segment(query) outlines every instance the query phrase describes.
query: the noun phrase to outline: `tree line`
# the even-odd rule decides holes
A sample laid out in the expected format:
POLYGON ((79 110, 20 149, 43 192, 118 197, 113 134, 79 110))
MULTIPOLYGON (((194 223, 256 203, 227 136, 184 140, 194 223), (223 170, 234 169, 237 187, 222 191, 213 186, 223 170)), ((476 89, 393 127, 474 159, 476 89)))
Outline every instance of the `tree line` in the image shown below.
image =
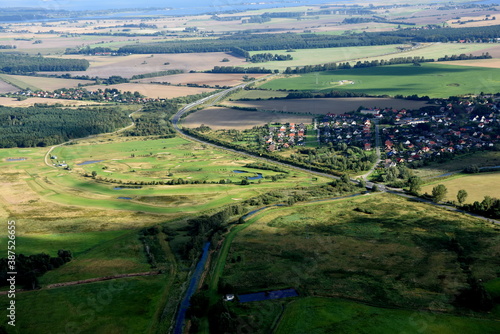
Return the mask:
POLYGON ((64 59, 48 58, 37 56, 6 54, 0 54, 0 71, 4 73, 15 74, 21 74, 42 71, 85 71, 89 66, 89 62, 84 59, 64 59))
MULTIPOLYGON (((436 28, 432 29, 414 28, 401 29, 396 31, 380 32, 363 32, 337 36, 308 33, 298 33, 250 34, 245 32, 221 37, 217 39, 204 39, 180 41, 176 40, 163 42, 129 45, 119 48, 118 53, 152 54, 157 53, 187 53, 210 52, 233 52, 239 48, 248 51, 258 51, 282 49, 303 49, 379 45, 412 43, 433 42, 453 42, 461 40, 489 42, 494 41, 500 34, 500 25, 495 26, 458 28, 436 28)), ((92 52, 93 48, 86 51, 92 52)))

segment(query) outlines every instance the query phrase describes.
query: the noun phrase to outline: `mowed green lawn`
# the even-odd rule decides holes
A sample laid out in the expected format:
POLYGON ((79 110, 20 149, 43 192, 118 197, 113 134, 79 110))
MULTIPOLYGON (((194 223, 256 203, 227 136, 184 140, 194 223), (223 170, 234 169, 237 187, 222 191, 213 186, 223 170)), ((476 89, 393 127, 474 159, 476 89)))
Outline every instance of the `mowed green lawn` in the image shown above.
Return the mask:
POLYGON ((287 305, 282 318, 275 332, 277 334, 326 334, 330 333, 357 334, 361 333, 372 334, 407 333, 450 334, 459 333, 464 334, 489 333, 493 334, 500 332, 500 322, 496 321, 462 317, 424 311, 399 310, 379 308, 349 301, 315 297, 299 298, 287 305))
POLYGON ((298 76, 277 79, 263 84, 261 87, 267 89, 277 89, 319 91, 327 91, 334 90, 355 92, 373 95, 416 95, 443 98, 455 95, 472 94, 478 94, 484 92, 494 93, 500 91, 500 69, 423 63, 420 67, 408 64, 323 72, 308 73, 298 76), (338 84, 343 80, 352 81, 354 84, 338 84))

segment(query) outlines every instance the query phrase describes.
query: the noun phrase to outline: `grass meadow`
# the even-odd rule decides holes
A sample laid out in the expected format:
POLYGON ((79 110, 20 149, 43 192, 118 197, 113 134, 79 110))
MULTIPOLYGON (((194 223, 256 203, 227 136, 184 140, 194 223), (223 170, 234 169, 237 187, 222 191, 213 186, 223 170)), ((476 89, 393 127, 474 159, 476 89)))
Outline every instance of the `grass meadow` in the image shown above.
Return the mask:
POLYGON ((487 167, 500 166, 500 152, 494 151, 483 151, 479 152, 470 153, 456 157, 454 159, 441 163, 432 163, 427 166, 414 170, 415 175, 424 178, 435 177, 452 172, 459 172, 472 165, 475 165, 479 167, 487 167))
MULTIPOLYGON (((16 297, 16 306, 17 312, 16 327, 8 333, 37 333, 41 334, 58 333, 100 333, 104 334, 113 333, 147 333, 153 325, 157 309, 160 305, 161 296, 164 289, 167 275, 157 275, 159 276, 127 278, 59 288, 18 293, 16 297)), ((5 298, 0 298, 0 307, 5 310, 9 300, 5 298)), ((1 321, 2 326, 6 324, 8 318, 3 317, 1 321)))
POLYGON ((255 218, 254 222, 235 236, 228 254, 222 278, 234 287, 235 293, 242 293, 294 287, 302 295, 346 298, 376 305, 415 309, 429 309, 442 312, 452 312, 456 309, 451 303, 462 288, 466 286, 467 279, 457 260, 457 254, 449 249, 450 240, 455 237, 473 261, 472 274, 486 282, 498 277, 497 243, 500 239, 499 228, 468 216, 439 209, 429 210, 429 205, 411 201, 390 194, 379 194, 335 201, 296 205, 292 207, 269 209, 255 218))
POLYGON ((500 329, 500 323, 496 321, 455 316, 432 312, 390 309, 379 308, 363 304, 345 300, 314 297, 308 297, 295 300, 287 304, 281 320, 275 331, 276 334, 288 334, 311 333, 315 334, 336 332, 343 333, 420 333, 451 334, 459 332, 464 334, 483 333, 497 333, 500 329))
POLYGON ((500 83, 497 79, 500 74, 500 69, 423 63, 419 66, 407 64, 333 71, 312 73, 277 79, 264 83, 261 87, 265 89, 277 89, 315 91, 327 91, 334 90, 355 92, 373 95, 402 95, 406 96, 416 94, 420 96, 426 95, 432 98, 445 97, 468 94, 478 94, 482 92, 495 92, 499 90, 500 83), (342 80, 353 81, 353 84, 339 85, 342 80))
POLYGON ((432 188, 439 184, 443 184, 447 188, 448 192, 444 199, 446 201, 455 201, 457 200, 456 196, 458 191, 462 189, 466 190, 468 195, 465 203, 472 203, 475 201, 481 202, 485 196, 489 196, 498 198, 500 196, 500 192, 498 188, 492 185, 500 185, 500 172, 495 173, 464 174, 460 174, 444 179, 434 181, 423 186, 421 192, 431 194, 432 192, 432 188))

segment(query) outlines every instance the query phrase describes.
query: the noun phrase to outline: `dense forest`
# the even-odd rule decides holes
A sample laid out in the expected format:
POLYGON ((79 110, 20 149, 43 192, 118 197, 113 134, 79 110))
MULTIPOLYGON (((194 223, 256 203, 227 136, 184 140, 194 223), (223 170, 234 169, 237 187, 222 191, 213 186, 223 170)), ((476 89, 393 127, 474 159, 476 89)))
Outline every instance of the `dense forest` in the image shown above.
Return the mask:
POLYGON ((82 59, 66 59, 46 58, 39 56, 34 56, 15 54, 0 54, 0 71, 4 73, 15 74, 20 74, 41 71, 85 71, 89 66, 89 61, 82 59))
POLYGON ((20 108, 16 108, 0 107, 0 148, 19 147, 32 147, 37 146, 42 147, 61 143, 74 138, 79 138, 99 133, 110 132, 130 124, 130 120, 125 112, 119 108, 100 107, 98 108, 82 108, 74 109, 58 108, 51 106, 38 107, 20 108))
POLYGON ((124 53, 149 54, 160 53, 224 52, 232 52, 239 51, 238 48, 247 51, 254 51, 284 49, 300 49, 356 46, 432 42, 451 42, 462 41, 491 42, 500 35, 500 24, 495 26, 462 28, 435 28, 431 29, 417 28, 400 29, 395 31, 381 32, 369 32, 355 33, 348 35, 301 34, 290 33, 278 34, 263 34, 253 35, 244 33, 225 36, 218 39, 204 39, 184 41, 173 41, 154 43, 130 45, 121 47, 117 52, 124 53))

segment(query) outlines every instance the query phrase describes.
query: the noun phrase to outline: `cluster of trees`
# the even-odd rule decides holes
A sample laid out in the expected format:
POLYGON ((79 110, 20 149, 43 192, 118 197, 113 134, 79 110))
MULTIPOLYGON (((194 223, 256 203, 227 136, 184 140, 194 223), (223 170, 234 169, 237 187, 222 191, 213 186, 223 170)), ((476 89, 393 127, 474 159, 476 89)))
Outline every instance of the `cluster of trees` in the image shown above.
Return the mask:
POLYGON ((267 53, 261 53, 253 55, 247 58, 247 61, 254 63, 264 62, 273 61, 282 61, 293 60, 293 57, 290 55, 283 55, 267 53))
POLYGON ((184 73, 184 70, 174 69, 170 70, 168 70, 155 72, 143 74, 134 75, 129 79, 134 80, 148 78, 150 78, 162 76, 171 75, 184 73))
POLYGON ((479 214, 486 217, 495 218, 500 218, 500 199, 494 197, 486 196, 481 202, 475 201, 471 204, 467 204, 462 206, 462 208, 468 211, 479 214))
POLYGON ((467 55, 463 54, 457 55, 447 56, 447 55, 444 57, 438 58, 438 61, 447 61, 462 60, 481 59, 491 59, 492 57, 487 51, 486 53, 482 53, 482 55, 478 56, 474 56, 471 54, 467 55))
MULTIPOLYGON (((50 255, 43 253, 31 255, 27 256, 23 254, 17 254, 16 259, 16 282, 17 286, 21 286, 25 289, 32 290, 38 288, 39 286, 38 278, 50 270, 58 268, 72 259, 72 255, 71 251, 62 249, 57 252, 57 257, 51 257, 50 255)), ((10 283, 6 279, 10 276, 6 273, 13 271, 8 269, 8 258, 0 258, 0 286, 6 286, 10 283)))
POLYGON ((488 27, 452 28, 426 29, 411 28, 385 32, 366 32, 337 36, 317 34, 297 34, 293 33, 275 34, 261 34, 255 35, 244 33, 221 37, 217 39, 204 39, 184 41, 171 41, 155 43, 129 45, 121 47, 117 52, 122 53, 151 54, 156 53, 182 53, 205 52, 233 52, 235 47, 250 51, 257 51, 283 49, 301 49, 355 46, 378 45, 429 42, 450 42, 462 40, 485 41, 491 41, 500 35, 500 26, 490 26, 488 27))
POLYGON ((0 45, 0 49, 16 49, 17 47, 18 46, 12 45, 0 45))
POLYGON ((208 72, 215 73, 273 73, 273 71, 269 69, 266 69, 262 67, 252 67, 246 68, 242 67, 226 66, 214 66, 214 68, 210 71, 208 72))
POLYGON ((58 144, 76 138, 85 137, 94 134, 106 132, 111 132, 130 123, 127 113, 119 108, 110 108, 106 107, 92 108, 79 108, 75 109, 59 108, 52 106, 39 107, 17 108, 0 107, 0 148, 19 147, 33 147, 38 146, 43 147, 58 144))
POLYGON ((84 59, 66 59, 46 58, 39 56, 20 55, 4 54, 0 53, 0 71, 4 73, 19 74, 41 71, 85 71, 89 66, 89 62, 84 59))
POLYGON ((159 103, 149 103, 144 106, 139 117, 134 119, 135 126, 124 134, 127 136, 148 136, 157 135, 166 138, 175 137, 175 130, 172 123, 167 119, 177 111, 178 107, 177 101, 169 100, 158 102, 159 103))
POLYGON ((341 143, 333 144, 329 143, 329 145, 316 148, 303 148, 299 149, 297 154, 290 154, 292 159, 305 166, 312 166, 317 168, 334 170, 338 172, 358 172, 370 169, 376 159, 376 156, 367 152, 356 146, 350 146, 345 143, 341 143))
MULTIPOLYGON (((265 150, 264 146, 254 147, 243 146, 236 143, 227 141, 220 138, 209 133, 204 133, 198 129, 186 129, 182 130, 190 135, 215 144, 247 152, 254 155, 289 164, 295 166, 338 176, 344 175, 344 171, 355 171, 368 170, 373 162, 374 156, 368 154, 357 147, 347 145, 342 143, 337 147, 325 147, 314 149, 309 153, 295 154, 288 156, 281 156, 265 150)), ((307 147, 302 150, 308 150, 307 147)))

